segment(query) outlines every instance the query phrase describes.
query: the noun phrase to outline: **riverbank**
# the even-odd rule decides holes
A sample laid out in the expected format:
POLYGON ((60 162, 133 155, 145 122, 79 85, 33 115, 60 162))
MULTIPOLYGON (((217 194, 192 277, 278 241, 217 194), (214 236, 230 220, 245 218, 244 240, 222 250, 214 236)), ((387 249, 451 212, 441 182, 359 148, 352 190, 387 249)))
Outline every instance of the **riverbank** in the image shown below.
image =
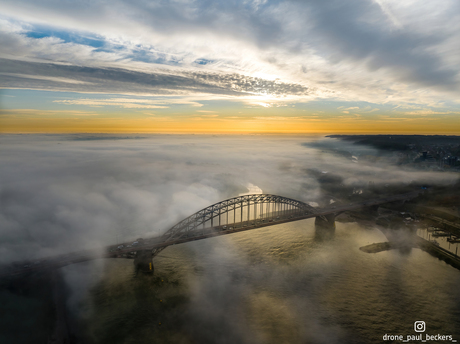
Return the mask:
MULTIPOLYGON (((430 241, 424 239, 416 235, 415 237, 414 248, 419 248, 424 251, 428 253, 432 256, 442 260, 456 269, 460 270, 460 258, 453 253, 441 247, 430 241)), ((393 249, 399 249, 402 247, 390 242, 382 242, 380 243, 375 243, 361 247, 360 246, 360 250, 367 253, 377 253, 393 249)), ((378 229, 384 233, 387 229, 375 224, 370 221, 357 219, 357 223, 361 226, 365 228, 373 227, 378 229)))

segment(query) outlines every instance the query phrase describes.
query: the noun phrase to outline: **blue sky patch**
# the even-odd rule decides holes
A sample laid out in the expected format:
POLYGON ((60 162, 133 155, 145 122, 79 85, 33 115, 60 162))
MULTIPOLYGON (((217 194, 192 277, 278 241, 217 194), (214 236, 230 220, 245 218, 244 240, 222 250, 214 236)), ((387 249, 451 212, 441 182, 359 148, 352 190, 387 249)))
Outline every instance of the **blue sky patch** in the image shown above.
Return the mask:
POLYGON ((53 28, 41 26, 37 26, 32 30, 29 31, 24 35, 30 38, 39 39, 50 37, 54 37, 58 38, 62 40, 66 43, 73 43, 90 46, 96 48, 102 48, 106 44, 105 40, 101 37, 97 37, 97 36, 62 30, 60 30, 53 28))
POLYGON ((214 62, 215 61, 204 59, 198 59, 194 61, 196 64, 205 65, 209 64, 214 62))

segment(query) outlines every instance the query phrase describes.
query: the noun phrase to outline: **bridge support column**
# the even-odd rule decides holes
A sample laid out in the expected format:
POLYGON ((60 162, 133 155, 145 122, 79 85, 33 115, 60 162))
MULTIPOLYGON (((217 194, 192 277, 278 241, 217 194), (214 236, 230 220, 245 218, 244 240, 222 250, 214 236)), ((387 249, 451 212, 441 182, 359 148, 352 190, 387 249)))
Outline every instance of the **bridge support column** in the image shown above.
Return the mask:
POLYGON ((327 240, 332 238, 335 234, 335 214, 329 214, 327 215, 321 216, 317 216, 315 219, 315 240, 327 240))
POLYGON ((153 275, 154 270, 152 253, 151 250, 145 250, 141 251, 137 251, 137 255, 134 261, 135 269, 136 269, 136 273, 140 272, 153 275))

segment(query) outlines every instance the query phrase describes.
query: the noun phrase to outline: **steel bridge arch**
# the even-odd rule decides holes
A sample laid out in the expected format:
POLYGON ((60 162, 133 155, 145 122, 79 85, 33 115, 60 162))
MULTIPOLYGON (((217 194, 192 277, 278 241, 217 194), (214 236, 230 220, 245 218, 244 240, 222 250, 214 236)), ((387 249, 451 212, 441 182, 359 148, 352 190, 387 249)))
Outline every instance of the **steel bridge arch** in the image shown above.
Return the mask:
MULTIPOLYGON (((257 215, 261 216, 273 213, 284 211, 289 213, 289 215, 306 215, 315 214, 315 209, 306 203, 293 199, 281 196, 269 194, 251 194, 231 198, 211 205, 196 212, 178 223, 165 232, 161 237, 165 242, 179 239, 202 226, 204 228, 211 228, 215 227, 214 222, 217 221, 216 226, 221 226, 222 215, 227 215, 226 225, 228 222, 228 213, 233 212, 234 218, 238 209, 240 210, 239 224, 250 220, 251 205, 253 210, 254 220, 257 219, 257 215), (243 213, 243 209, 247 209, 247 215, 243 213), (258 207, 262 212, 257 213, 258 207), (205 227, 207 223, 211 226, 205 227), (264 208, 266 211, 264 215, 264 208)), ((165 247, 152 250, 152 255, 155 256, 165 248, 165 247)), ((234 220, 233 223, 238 223, 234 220)))

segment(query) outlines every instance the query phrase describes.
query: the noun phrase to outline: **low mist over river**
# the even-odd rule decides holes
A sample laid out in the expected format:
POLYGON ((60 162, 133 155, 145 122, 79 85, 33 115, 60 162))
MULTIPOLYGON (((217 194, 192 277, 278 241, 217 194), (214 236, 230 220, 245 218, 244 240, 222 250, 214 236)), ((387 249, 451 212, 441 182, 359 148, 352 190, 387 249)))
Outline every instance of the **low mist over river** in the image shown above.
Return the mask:
MULTIPOLYGON (((78 273, 88 273, 95 281, 88 293, 74 307, 81 331, 88 343, 325 343, 380 343, 384 334, 413 334, 413 321, 422 320, 427 323, 427 333, 460 335, 459 271, 417 249, 406 255, 393 251, 372 255, 359 251, 359 247, 373 242, 386 241, 385 237, 376 229, 360 227, 354 223, 342 224, 338 222, 336 237, 327 243, 314 241, 314 220, 305 220, 203 241, 170 247, 154 260, 156 269, 154 278, 133 275, 132 260, 113 260, 105 263, 103 271, 89 266, 78 269, 78 273)), ((68 280, 75 281, 73 266, 65 269, 68 280)))
MULTIPOLYGON (((371 226, 337 222, 336 237, 325 241, 315 239, 314 218, 170 247, 153 260, 155 276, 135 275, 133 261, 125 259, 99 260, 61 268, 66 287, 66 302, 69 325, 76 343, 377 343, 386 334, 414 334, 414 321, 425 321, 428 334, 460 335, 460 272, 419 249, 403 254, 396 250, 372 254, 361 252, 358 247, 387 240, 382 233, 371 226)), ((322 137, 288 136, 84 135, 3 135, 0 139, 0 180, 0 262, 4 264, 23 259, 34 259, 161 234, 180 220, 209 205, 240 194, 260 192, 284 196, 307 202, 323 202, 334 187, 361 190, 376 184, 434 183, 438 185, 448 185, 457 181, 458 175, 449 172, 419 171, 396 166, 389 155, 371 148, 322 137), (361 163, 358 158, 365 155, 380 157, 375 163, 361 163)), ((40 328, 53 325, 53 312, 44 302, 49 295, 17 293, 10 289, 1 291, 0 298, 7 310, 1 317, 0 342, 38 342, 47 336, 40 328)))

